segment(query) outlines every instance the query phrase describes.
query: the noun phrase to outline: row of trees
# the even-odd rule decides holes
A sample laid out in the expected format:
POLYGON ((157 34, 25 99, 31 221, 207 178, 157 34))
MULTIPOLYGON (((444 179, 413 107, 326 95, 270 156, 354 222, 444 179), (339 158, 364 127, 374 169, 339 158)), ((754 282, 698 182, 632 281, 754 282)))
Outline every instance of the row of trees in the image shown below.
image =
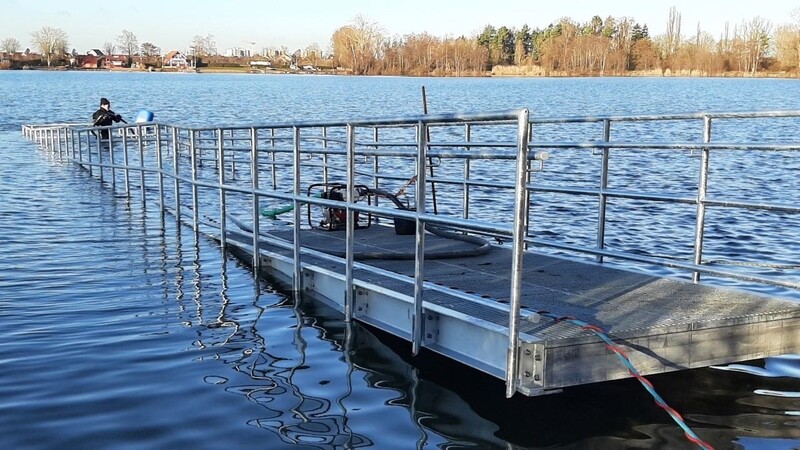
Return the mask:
MULTIPOLYGON (((731 71, 755 73, 761 70, 799 71, 800 65, 800 7, 792 13, 793 22, 774 28, 770 22, 759 17, 731 27, 727 25, 718 40, 698 27, 690 34, 683 33, 680 13, 673 7, 669 13, 666 31, 663 35, 651 37, 646 24, 642 25, 627 17, 618 18, 594 16, 589 22, 580 23, 566 17, 542 29, 498 27, 488 25, 475 37, 441 38, 424 33, 391 38, 379 24, 358 15, 350 24, 336 30, 331 37, 331 51, 334 65, 345 68, 354 74, 461 75, 482 75, 496 66, 537 67, 541 72, 574 75, 613 75, 633 71, 667 70, 692 72, 696 71, 710 75, 731 71)), ((49 66, 56 55, 67 53, 68 37, 62 29, 44 27, 32 34, 32 42, 49 66)), ((149 41, 140 45, 137 37, 132 31, 122 30, 115 43, 106 42, 103 48, 106 54, 114 54, 117 50, 128 56, 129 64, 134 56, 152 57, 160 54, 160 49, 149 41)), ((218 54, 213 34, 194 36, 190 51, 196 58, 218 54)), ((15 38, 0 40, 0 50, 10 53, 20 51, 20 44, 15 38)), ((315 58, 321 58, 319 47, 311 46, 309 53, 315 58)))
POLYGON ((666 31, 663 35, 651 37, 646 24, 642 25, 627 17, 619 18, 596 16, 584 24, 565 18, 543 29, 496 27, 488 25, 476 37, 440 38, 424 34, 389 39, 380 25, 359 16, 350 24, 335 30, 331 41, 333 56, 337 65, 348 68, 355 74, 463 75, 488 71, 495 66, 537 66, 546 73, 558 73, 574 75, 600 74, 613 75, 633 71, 669 70, 678 71, 697 71, 710 75, 731 71, 755 73, 761 70, 797 71, 800 66, 800 9, 794 11, 792 23, 781 25, 773 31, 771 22, 759 17, 732 27, 728 25, 718 40, 698 26, 692 34, 683 34, 680 14, 674 6, 670 11, 666 31))
MULTIPOLYGON (((67 34, 60 28, 45 26, 31 34, 31 42, 34 48, 43 58, 49 67, 57 59, 69 54, 77 55, 77 50, 68 51, 69 43, 67 34)), ((114 54, 118 51, 128 57, 129 63, 134 55, 146 56, 157 56, 160 52, 159 48, 150 42, 146 42, 140 45, 137 37, 132 31, 123 30, 117 38, 116 43, 106 42, 103 46, 104 53, 108 55, 114 54)), ((6 38, 0 41, 0 51, 10 54, 14 54, 22 51, 22 46, 16 38, 6 38)), ((29 53, 31 49, 27 48, 24 52, 29 53)))

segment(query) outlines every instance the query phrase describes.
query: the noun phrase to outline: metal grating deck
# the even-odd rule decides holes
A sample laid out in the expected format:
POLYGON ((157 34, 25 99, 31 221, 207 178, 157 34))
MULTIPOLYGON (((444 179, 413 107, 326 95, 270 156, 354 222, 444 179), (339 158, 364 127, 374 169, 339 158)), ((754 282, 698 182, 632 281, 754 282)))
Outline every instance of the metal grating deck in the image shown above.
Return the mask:
MULTIPOLYGON (((568 315, 601 327, 617 341, 629 348, 632 360, 646 374, 745 360, 777 354, 800 351, 800 305, 789 300, 632 272, 589 262, 579 262, 530 252, 525 255, 523 266, 523 308, 548 311, 558 315, 568 315)), ((538 374, 540 379, 525 386, 523 392, 530 395, 571 385, 625 377, 628 372, 612 358, 594 335, 566 322, 557 323, 544 319, 535 324, 524 320, 520 330, 532 344, 538 360, 529 363, 530 372, 538 374)), ((511 250, 499 245, 484 255, 450 259, 425 259, 423 280, 462 292, 473 293, 489 301, 507 304, 510 290, 511 250)), ((367 252, 413 253, 416 237, 395 235, 393 228, 375 225, 355 232, 354 253, 367 252)), ((368 260, 359 262, 407 276, 409 282, 405 283, 362 269, 354 269, 354 279, 413 297, 414 259, 408 260, 368 260)), ((475 318, 504 328, 509 325, 506 312, 426 289, 423 301, 457 312, 465 322, 475 318)), ((302 245, 325 252, 344 252, 345 231, 303 230, 301 236, 302 245)), ((428 233, 426 237, 426 252, 472 248, 475 244, 456 241, 428 233)), ((481 352, 499 350, 476 349, 476 354, 469 356, 469 350, 449 351, 445 348, 437 348, 441 352, 468 364, 488 359, 481 352)), ((304 255, 301 262, 336 273, 344 273, 344 264, 304 255)), ((230 232, 228 239, 245 250, 252 242, 249 235, 230 232)), ((262 250, 291 259, 292 252, 262 243, 262 250)), ((291 243, 293 232, 289 230, 271 233, 277 237, 291 243)), ((343 293, 329 290, 319 293, 338 302, 343 293)), ((381 327, 384 319, 363 317, 365 322, 381 327)), ((499 376, 496 364, 477 368, 499 376)), ((429 342, 436 351, 438 342, 429 342)))

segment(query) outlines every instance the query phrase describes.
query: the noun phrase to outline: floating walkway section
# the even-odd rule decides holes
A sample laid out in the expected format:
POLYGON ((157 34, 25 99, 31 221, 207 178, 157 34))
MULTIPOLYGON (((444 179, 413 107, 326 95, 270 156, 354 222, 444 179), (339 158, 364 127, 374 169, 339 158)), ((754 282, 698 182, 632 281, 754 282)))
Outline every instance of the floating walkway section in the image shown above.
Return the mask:
POLYGON ((197 232, 214 237, 222 248, 281 281, 299 297, 312 297, 338 308, 348 321, 363 322, 409 341, 413 354, 427 349, 506 381, 506 394, 539 395, 582 384, 731 363, 800 351, 800 255, 797 171, 800 167, 800 111, 682 115, 533 118, 526 109, 506 112, 432 115, 368 120, 191 128, 159 123, 114 128, 111 141, 99 141, 84 125, 23 126, 23 133, 61 161, 74 163, 109 187, 176 217, 197 232))

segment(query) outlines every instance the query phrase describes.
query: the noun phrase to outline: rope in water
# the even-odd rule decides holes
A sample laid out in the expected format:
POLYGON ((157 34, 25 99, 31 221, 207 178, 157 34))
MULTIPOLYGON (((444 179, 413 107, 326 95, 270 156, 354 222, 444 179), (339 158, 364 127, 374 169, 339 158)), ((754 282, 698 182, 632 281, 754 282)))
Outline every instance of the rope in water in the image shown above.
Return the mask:
POLYGON ((606 348, 613 352, 628 370, 652 396, 658 406, 667 412, 672 419, 684 432, 687 439, 701 448, 707 450, 713 450, 712 446, 704 441, 686 424, 684 419, 676 410, 669 406, 661 396, 657 392, 650 381, 648 380, 636 369, 623 349, 612 341, 608 335, 599 327, 588 323, 571 316, 559 316, 546 311, 536 311, 536 314, 553 320, 556 322, 569 322, 595 334, 606 344, 606 348))

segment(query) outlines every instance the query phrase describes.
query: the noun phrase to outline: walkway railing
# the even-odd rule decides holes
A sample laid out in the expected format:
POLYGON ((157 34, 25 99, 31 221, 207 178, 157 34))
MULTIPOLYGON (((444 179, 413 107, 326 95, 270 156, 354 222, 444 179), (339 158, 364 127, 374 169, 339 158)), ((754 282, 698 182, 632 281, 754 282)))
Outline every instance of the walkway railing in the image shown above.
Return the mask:
MULTIPOLYGON (((112 128, 114 139, 97 140, 94 129, 79 125, 23 126, 25 135, 51 151, 58 160, 75 162, 105 183, 181 219, 196 230, 218 235, 224 250, 229 223, 248 222, 254 250, 264 242, 293 251, 293 290, 302 291, 304 254, 337 259, 301 246, 300 229, 318 226, 330 209, 346 212, 345 317, 353 319, 354 269, 383 272, 353 258, 356 222, 370 216, 379 220, 406 219, 415 223, 416 241, 412 343, 414 354, 423 346, 423 299, 425 290, 448 291, 424 282, 425 225, 436 225, 493 238, 513 249, 508 306, 491 302, 508 313, 508 346, 504 370, 508 396, 516 392, 520 377, 518 363, 519 321, 529 313, 520 310, 522 254, 529 248, 587 258, 603 264, 612 259, 668 274, 690 274, 696 283, 702 275, 796 289, 800 286, 795 238, 783 239, 782 226, 800 226, 800 208, 797 201, 800 140, 796 134, 800 111, 756 113, 548 118, 529 118, 527 110, 484 114, 431 115, 345 122, 306 122, 228 127, 192 128, 156 123, 112 128), (294 242, 281 242, 265 233, 277 224, 265 219, 264 208, 286 210, 279 218, 293 227, 294 242), (368 201, 360 195, 359 185, 395 193, 408 207, 400 210, 384 198, 368 201), (781 252, 761 252, 767 223, 781 252), (343 199, 319 194, 335 182, 343 187, 343 199), (709 236, 714 243, 712 265, 705 256, 709 236), (712 122, 719 128, 723 141, 712 141, 712 122), (760 234, 747 251, 747 233, 760 234), (760 260, 765 253, 777 261, 760 260)), ((451 291, 447 294, 469 301, 488 303, 477 295, 451 291)), ((252 266, 259 271, 262 261, 258 251, 253 251, 252 266)))

